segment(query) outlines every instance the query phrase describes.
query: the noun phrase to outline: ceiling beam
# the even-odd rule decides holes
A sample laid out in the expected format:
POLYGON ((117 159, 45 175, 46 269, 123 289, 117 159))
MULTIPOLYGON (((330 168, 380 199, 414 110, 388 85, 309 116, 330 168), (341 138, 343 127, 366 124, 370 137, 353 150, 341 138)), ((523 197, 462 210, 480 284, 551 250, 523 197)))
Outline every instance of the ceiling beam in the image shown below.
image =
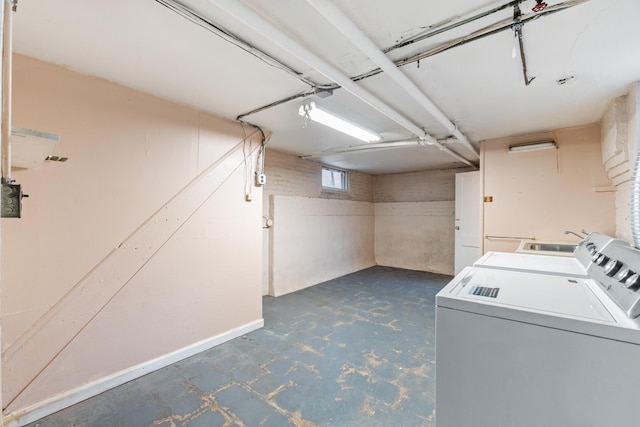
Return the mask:
POLYGON ((237 0, 208 0, 213 4, 254 30, 264 38, 277 45, 308 65, 349 92, 429 144, 435 146, 468 166, 477 167, 471 161, 439 143, 434 137, 402 115, 389 105, 362 87, 353 82, 350 78, 323 59, 313 53, 269 22, 253 10, 237 0))
POLYGON ((479 159, 479 154, 476 149, 460 131, 457 126, 448 119, 445 115, 388 57, 330 0, 307 0, 307 2, 352 43, 364 53, 394 81, 403 91, 417 102, 443 126, 452 135, 465 146, 479 159))

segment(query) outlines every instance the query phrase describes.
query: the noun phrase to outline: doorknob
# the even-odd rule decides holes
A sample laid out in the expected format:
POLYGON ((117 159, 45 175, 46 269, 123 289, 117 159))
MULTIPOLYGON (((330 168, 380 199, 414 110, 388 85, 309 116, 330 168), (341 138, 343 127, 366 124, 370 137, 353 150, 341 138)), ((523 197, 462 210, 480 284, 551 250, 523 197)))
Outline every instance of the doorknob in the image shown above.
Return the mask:
POLYGON ((455 230, 460 230, 460 227, 459 226, 455 226, 455 230))

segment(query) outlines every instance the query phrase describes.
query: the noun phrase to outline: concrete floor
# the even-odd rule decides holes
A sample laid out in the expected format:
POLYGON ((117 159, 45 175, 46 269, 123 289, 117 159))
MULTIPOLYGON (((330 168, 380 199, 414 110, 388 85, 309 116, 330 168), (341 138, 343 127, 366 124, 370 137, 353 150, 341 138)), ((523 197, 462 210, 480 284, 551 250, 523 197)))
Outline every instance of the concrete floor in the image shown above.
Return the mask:
POLYGON ((42 427, 99 426, 190 426, 304 427, 325 426, 435 426, 434 372, 435 294, 450 280, 449 276, 382 267, 373 267, 280 298, 264 297, 265 327, 128 383, 29 425, 42 427))

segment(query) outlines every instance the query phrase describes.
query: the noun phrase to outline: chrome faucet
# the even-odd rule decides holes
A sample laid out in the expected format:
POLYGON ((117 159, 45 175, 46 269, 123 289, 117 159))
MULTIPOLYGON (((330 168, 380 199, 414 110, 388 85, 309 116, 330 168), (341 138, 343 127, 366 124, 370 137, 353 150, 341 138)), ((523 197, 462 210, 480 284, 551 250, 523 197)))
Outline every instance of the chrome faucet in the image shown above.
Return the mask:
POLYGON ((579 234, 575 232, 567 230, 568 231, 564 231, 564 233, 565 235, 572 234, 579 238, 580 240, 584 239, 584 236, 582 236, 579 234))

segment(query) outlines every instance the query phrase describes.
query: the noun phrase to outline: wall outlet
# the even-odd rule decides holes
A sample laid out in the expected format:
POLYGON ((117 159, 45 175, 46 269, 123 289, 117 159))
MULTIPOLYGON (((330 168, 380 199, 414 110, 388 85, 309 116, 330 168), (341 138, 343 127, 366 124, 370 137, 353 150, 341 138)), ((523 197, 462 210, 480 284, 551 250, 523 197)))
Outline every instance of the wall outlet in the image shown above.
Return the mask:
POLYGON ((265 185, 267 179, 265 174, 256 174, 256 185, 258 186, 265 185))

